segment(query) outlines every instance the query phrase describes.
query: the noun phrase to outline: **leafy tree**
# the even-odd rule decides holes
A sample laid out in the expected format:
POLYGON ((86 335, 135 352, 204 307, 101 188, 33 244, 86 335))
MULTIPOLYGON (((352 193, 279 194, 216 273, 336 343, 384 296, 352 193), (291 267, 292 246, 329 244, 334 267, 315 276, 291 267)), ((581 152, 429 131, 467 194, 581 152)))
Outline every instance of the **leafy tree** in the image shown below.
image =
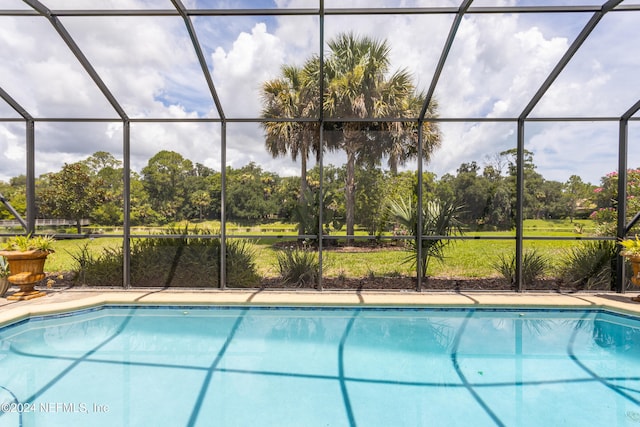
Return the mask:
POLYGON ((233 219, 248 220, 264 219, 276 214, 278 212, 277 197, 273 196, 276 192, 277 184, 276 174, 265 172, 258 166, 252 162, 239 169, 233 169, 229 168, 227 171, 228 182, 227 201, 227 210, 229 217, 233 219))
POLYGON ((184 183, 184 202, 181 208, 180 213, 181 218, 189 219, 194 218, 204 219, 206 217, 219 217, 219 213, 221 180, 220 174, 208 167, 199 163, 195 163, 190 172, 185 176, 184 183), (208 194, 205 197, 204 193, 208 194))
MULTIPOLYGON (((339 218, 340 224, 344 225, 345 211, 344 178, 345 174, 345 170, 344 166, 338 167, 330 164, 323 167, 323 191, 331 193, 331 205, 330 209, 334 212, 333 215, 334 218, 339 218)), ((320 184, 320 179, 319 168, 317 165, 309 171, 309 184, 311 188, 318 189, 320 184)))
POLYGON ((387 199, 390 200, 398 200, 403 199, 408 200, 415 197, 417 202, 416 190, 417 186, 417 173, 410 171, 405 171, 397 174, 389 176, 386 180, 388 184, 387 199))
MULTIPOLYGON (((511 149, 505 150, 499 153, 499 157, 505 160, 498 162, 498 163, 502 164, 506 162, 509 176, 516 176, 517 170, 517 151, 516 147, 511 149)), ((525 149, 523 154, 524 162, 523 170, 534 170, 535 166, 533 162, 533 152, 525 149)))
POLYGON ((462 210, 458 213, 458 219, 473 228, 481 228, 488 227, 502 229, 510 229, 513 225, 513 207, 515 203, 515 177, 503 177, 495 167, 490 165, 485 166, 482 171, 477 162, 473 161, 468 163, 462 163, 457 170, 456 175, 446 174, 438 182, 435 193, 440 200, 455 200, 462 206, 462 210))
POLYGON ((492 189, 491 197, 487 209, 487 213, 485 217, 485 223, 502 230, 507 230, 513 228, 515 221, 515 216, 513 207, 514 191, 515 189, 505 181, 497 182, 492 189))
POLYGON ((538 201, 540 202, 536 218, 547 218, 556 219, 565 218, 570 215, 569 205, 568 205, 566 196, 563 191, 564 187, 563 183, 551 180, 545 180, 543 177, 539 190, 536 194, 538 195, 538 201))
POLYGON ((187 177, 193 175, 194 171, 193 163, 178 153, 172 151, 162 150, 152 157, 142 171, 142 175, 144 187, 149 196, 153 210, 159 213, 167 220, 172 219, 177 221, 181 219, 181 213, 188 199, 187 177))
POLYGON ((221 185, 222 181, 220 172, 212 171, 212 173, 203 177, 204 191, 208 192, 211 200, 205 211, 206 218, 220 219, 221 199, 221 185))
POLYGON ((483 170, 482 172, 482 176, 490 182, 493 182, 500 181, 502 177, 500 170, 491 165, 486 165, 483 170))
POLYGON ((72 219, 76 221, 78 233, 81 233, 81 220, 88 217, 98 204, 102 203, 105 199, 104 183, 102 179, 92 174, 88 166, 83 163, 75 163, 71 164, 65 164, 60 172, 50 174, 42 179, 46 182, 40 193, 40 208, 41 212, 55 217, 72 219))
POLYGON ((277 200, 278 209, 277 213, 278 217, 287 220, 292 220, 292 213, 300 201, 299 195, 300 187, 300 177, 282 177, 275 191, 275 196, 277 200))
MULTIPOLYGON (((544 179, 539 173, 535 171, 536 167, 533 160, 534 153, 528 150, 524 150, 524 162, 523 166, 524 178, 523 201, 524 207, 523 218, 539 218, 544 217, 545 203, 546 194, 542 190, 544 179)), ((508 174, 506 181, 510 188, 512 209, 515 213, 516 197, 517 157, 517 149, 513 148, 500 153, 507 163, 508 174)))
POLYGON ((460 213, 460 220, 467 223, 478 223, 484 220, 487 210, 487 206, 490 196, 489 191, 489 182, 485 177, 479 174, 480 168, 474 160, 470 163, 462 163, 457 171, 457 175, 454 181, 454 193, 457 199, 464 207, 464 211, 460 213))
MULTIPOLYGON (((9 182, 10 183, 0 182, 0 192, 16 211, 22 216, 26 215, 26 175, 19 175, 21 176, 11 178, 9 182)), ((13 214, 7 209, 0 208, 0 219, 14 219, 13 214)), ((4 207, 4 205, 0 205, 0 206, 4 207)))
POLYGON ((211 196, 207 191, 203 190, 199 190, 194 192, 190 195, 190 199, 191 203, 198 207, 199 211, 199 218, 202 222, 203 216, 203 211, 211 202, 211 196))
POLYGON ((385 183, 386 175, 381 169, 371 167, 363 168, 361 167, 356 169, 356 180, 360 184, 356 191, 356 219, 359 224, 365 226, 369 235, 373 235, 377 232, 381 232, 384 225, 385 209, 385 202, 387 190, 385 183))
POLYGON ((86 164, 95 174, 99 174, 100 172, 106 169, 117 169, 122 166, 122 162, 114 157, 111 153, 103 151, 97 151, 82 162, 86 164))
POLYGON ((130 219, 132 225, 146 225, 155 224, 163 222, 161 215, 154 210, 141 178, 137 173, 133 172, 131 176, 130 183, 131 200, 130 219))
POLYGON ((593 186, 587 183, 584 183, 580 177, 576 175, 573 175, 565 182, 563 191, 566 196, 566 201, 568 208, 569 217, 572 222, 579 212, 589 209, 589 207, 593 208, 592 204, 593 186))
POLYGON ((92 217, 95 222, 105 225, 115 225, 122 224, 124 216, 123 193, 123 173, 122 162, 109 153, 104 151, 98 151, 86 159, 82 163, 88 166, 92 174, 100 178, 103 185, 104 195, 104 201, 93 210, 92 217))

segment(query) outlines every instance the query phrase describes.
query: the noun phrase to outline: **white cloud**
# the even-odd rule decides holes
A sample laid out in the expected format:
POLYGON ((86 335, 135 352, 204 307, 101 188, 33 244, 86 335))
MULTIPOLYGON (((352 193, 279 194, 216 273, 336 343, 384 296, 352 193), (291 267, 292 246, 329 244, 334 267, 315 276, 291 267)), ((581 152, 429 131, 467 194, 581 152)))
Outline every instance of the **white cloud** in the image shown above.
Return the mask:
POLYGON ((547 92, 533 114, 540 116, 598 116, 613 117, 620 116, 640 98, 640 87, 637 83, 638 71, 640 67, 640 45, 632 40, 637 40, 639 13, 609 13, 601 22, 547 92))
POLYGON ((465 117, 518 117, 530 99, 567 48, 570 42, 566 37, 546 37, 538 26, 525 26, 518 15, 475 15, 463 20, 446 65, 437 92, 441 105, 442 116, 465 117))
MULTIPOLYGON (((149 159, 161 150, 175 151, 195 163, 199 163, 220 171, 220 125, 215 123, 200 123, 186 122, 184 123, 132 123, 131 128, 131 153, 132 157, 131 164, 132 169, 140 172, 147 164, 149 159)), ((122 137, 117 133, 113 134, 121 143, 122 137)))
POLYGON ((272 34, 268 33, 266 25, 260 21, 252 28, 251 33, 241 32, 234 42, 232 47, 228 52, 219 46, 212 55, 213 69, 213 78, 227 117, 258 117, 260 113, 260 85, 264 81, 277 76, 281 66, 284 64, 285 46, 281 40, 272 34))
POLYGON ((605 123, 565 122, 563 123, 550 123, 530 125, 531 129, 531 136, 527 136, 525 148, 534 152, 534 160, 544 166, 543 176, 548 179, 566 181, 571 174, 579 175, 592 183, 597 184, 602 176, 617 169, 618 123, 605 123))
MULTIPOLYGON (((3 170, 5 174, 13 172, 13 175, 7 175, 0 178, 0 179, 7 180, 11 177, 20 174, 25 164, 25 159, 24 138, 18 138, 15 132, 18 131, 21 126, 17 125, 11 126, 13 129, 3 125, 0 125, 0 143, 2 144, 0 149, 3 155, 8 161, 4 165, 3 170)), ((23 127, 22 131, 25 132, 23 127)))
POLYGON ((21 105, 32 115, 36 117, 94 116, 103 117, 108 113, 109 107, 100 93, 48 22, 43 18, 14 18, 2 17, 0 21, 0 44, 4 47, 0 51, 0 85, 21 105))
POLYGON ((213 105, 206 83, 182 20, 177 17, 125 17, 123 18, 68 18, 63 21, 103 80, 130 117, 167 117, 173 111, 189 110, 204 115, 213 105))
POLYGON ((445 143, 434 153, 432 161, 426 166, 427 170, 434 172, 440 177, 446 173, 454 174, 462 162, 468 163, 475 160, 479 165, 483 166, 486 158, 515 147, 516 143, 516 125, 512 123, 496 123, 476 122, 474 123, 442 123, 440 126, 445 143))
MULTIPOLYGON (((517 117, 568 47, 586 16, 559 18, 535 14, 490 16, 484 14, 465 17, 437 90, 441 116, 517 117)), ((118 100, 132 117, 177 118, 216 116, 209 92, 180 17, 122 18, 93 18, 65 17, 61 19, 118 100)), ((303 63, 319 46, 318 17, 236 17, 227 25, 217 25, 225 19, 196 18, 200 40, 205 46, 212 76, 227 117, 256 117, 260 115, 260 84, 279 75, 282 64, 303 63)), ((115 117, 115 113, 48 22, 40 17, 0 17, 0 85, 36 117, 115 117)), ((590 113, 617 116, 638 99, 637 71, 640 67, 640 47, 634 46, 638 13, 615 13, 610 22, 587 44, 553 86, 533 113, 566 115, 590 113)), ((325 37, 330 38, 346 30, 387 40, 391 47, 392 69, 408 67, 421 90, 428 87, 453 15, 326 16, 325 37)), ((538 171, 550 179, 565 180, 574 172, 593 182, 611 169, 610 155, 615 156, 616 132, 601 132, 597 126, 567 126, 560 124, 539 127, 527 124, 527 148, 534 150, 538 171)), ((137 171, 160 149, 174 149, 190 159, 219 170, 220 125, 216 124, 150 124, 132 126, 132 165, 137 171)), ((62 163, 82 159, 98 150, 109 149, 119 158, 122 150, 121 123, 99 123, 84 126, 65 123, 47 124, 38 122, 37 127, 37 149, 46 156, 38 158, 38 171, 57 170, 62 163)), ((444 142, 427 168, 439 173, 452 172, 463 162, 475 160, 480 163, 486 156, 515 146, 515 123, 472 123, 464 124, 443 124, 444 142)), ((283 174, 299 173, 298 165, 287 159, 272 159, 264 149, 264 139, 259 125, 229 123, 227 162, 237 168, 251 161, 283 174)), ((0 157, 14 166, 3 168, 1 179, 22 173, 24 166, 24 124, 0 124, 0 157)), ((349 7, 384 7, 383 1, 353 0, 349 7)), ((276 0, 283 7, 310 7, 308 0, 276 0)), ((429 7, 431 0, 405 0, 400 5, 429 7)), ((147 2, 123 0, 119 7, 140 8, 147 2)), ((0 107, 1 117, 17 117, 5 104, 0 107)), ((342 3, 326 1, 326 7, 341 7, 342 3)), ((457 6, 459 1, 450 0, 448 6, 457 6)))

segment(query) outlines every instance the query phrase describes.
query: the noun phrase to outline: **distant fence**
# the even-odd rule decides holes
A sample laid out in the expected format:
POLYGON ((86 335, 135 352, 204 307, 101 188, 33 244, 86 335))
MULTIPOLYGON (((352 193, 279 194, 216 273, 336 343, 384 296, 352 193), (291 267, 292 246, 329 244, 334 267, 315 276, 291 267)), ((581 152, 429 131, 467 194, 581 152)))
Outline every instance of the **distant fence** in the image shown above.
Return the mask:
MULTIPOLYGON (((76 220, 60 219, 36 219, 36 227, 41 226, 76 226, 76 220)), ((21 223, 17 220, 0 220, 0 227, 21 227, 21 223)), ((84 219, 80 221, 82 226, 86 226, 90 225, 90 221, 88 219, 84 219)))

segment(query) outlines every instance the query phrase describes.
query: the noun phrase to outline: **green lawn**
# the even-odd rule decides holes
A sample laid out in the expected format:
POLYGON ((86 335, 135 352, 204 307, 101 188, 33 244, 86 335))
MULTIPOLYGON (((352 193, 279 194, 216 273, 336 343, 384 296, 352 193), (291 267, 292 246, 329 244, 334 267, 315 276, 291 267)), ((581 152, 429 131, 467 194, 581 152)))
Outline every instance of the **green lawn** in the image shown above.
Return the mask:
MULTIPOLYGON (((485 277, 498 275, 491 264, 501 256, 509 256, 515 252, 514 232, 486 232, 467 233, 464 240, 457 240, 446 249, 446 256, 443 262, 431 260, 428 274, 432 276, 485 277), (476 239, 476 237, 504 237, 508 240, 486 239, 476 239)), ((343 250, 337 251, 329 247, 323 254, 324 274, 328 277, 390 277, 408 275, 413 275, 411 262, 405 262, 412 252, 396 248, 368 251, 361 248, 353 251, 343 250)), ((246 236, 257 235, 262 237, 253 240, 259 275, 267 277, 274 277, 278 275, 276 259, 276 246, 281 245, 291 236, 291 243, 295 242, 295 224, 276 224, 245 226, 231 224, 228 230, 228 235, 246 236)), ((104 237, 92 239, 66 240, 57 240, 54 245, 56 252, 47 259, 46 271, 70 271, 76 268, 72 254, 78 254, 85 243, 96 255, 106 248, 122 246, 121 238, 104 237)), ((586 235, 590 227, 590 220, 573 223, 565 221, 529 220, 525 222, 524 235, 528 237, 577 237, 586 235), (578 224, 582 224, 582 234, 578 233, 578 224)), ((577 241, 525 240, 525 249, 536 249, 549 260, 549 275, 554 275, 564 253, 570 247, 581 244, 577 241)), ((214 229, 220 224, 205 224, 198 227, 214 229)))
POLYGON ((46 271, 70 271, 75 269, 76 264, 72 256, 79 253, 81 249, 85 244, 95 254, 99 254, 105 248, 122 247, 122 239, 118 238, 104 237, 106 238, 84 239, 79 239, 57 240, 54 244, 54 248, 55 252, 49 255, 46 262, 46 271))

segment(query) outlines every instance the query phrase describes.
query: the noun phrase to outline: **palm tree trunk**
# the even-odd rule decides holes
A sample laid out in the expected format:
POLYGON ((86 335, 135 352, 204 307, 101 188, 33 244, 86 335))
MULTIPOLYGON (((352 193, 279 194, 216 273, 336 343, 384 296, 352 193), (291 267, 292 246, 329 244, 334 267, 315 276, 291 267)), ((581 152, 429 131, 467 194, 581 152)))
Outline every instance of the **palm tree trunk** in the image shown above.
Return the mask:
POLYGON ((388 164, 389 166, 391 176, 395 177, 396 176, 398 175, 398 160, 396 155, 391 154, 389 160, 388 164))
MULTIPOLYGON (((346 170, 345 187, 346 209, 346 229, 347 235, 354 235, 355 202, 355 191, 356 187, 355 178, 355 153, 351 150, 347 150, 347 161, 346 170)), ((347 245, 352 245, 354 240, 351 238, 347 238, 347 245)))
MULTIPOLYGON (((303 202, 305 193, 307 190, 307 154, 305 151, 301 156, 301 174, 300 193, 298 199, 298 203, 300 204, 303 202)), ((305 234, 304 223, 303 221, 300 221, 298 231, 299 236, 303 235, 305 234)))

